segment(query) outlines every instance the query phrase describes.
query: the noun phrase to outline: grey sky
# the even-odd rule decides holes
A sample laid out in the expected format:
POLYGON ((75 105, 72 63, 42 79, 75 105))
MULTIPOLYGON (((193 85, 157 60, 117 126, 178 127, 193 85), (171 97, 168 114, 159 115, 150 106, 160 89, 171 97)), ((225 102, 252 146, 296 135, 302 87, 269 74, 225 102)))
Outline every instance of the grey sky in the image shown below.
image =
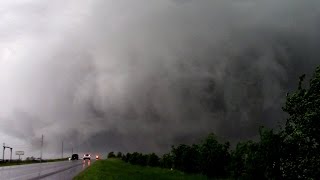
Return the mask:
POLYGON ((319 28, 320 2, 315 0, 160 0, 88 0, 84 1, 68 0, 1 0, 0 8, 0 140, 20 149, 38 150, 41 134, 45 135, 47 154, 59 154, 61 138, 65 140, 69 147, 78 146, 79 151, 103 152, 112 150, 129 151, 163 152, 169 149, 172 144, 193 142, 210 132, 214 132, 222 137, 233 141, 254 138, 260 125, 276 127, 278 121, 283 120, 281 107, 285 93, 295 87, 299 74, 311 72, 319 63, 319 28))

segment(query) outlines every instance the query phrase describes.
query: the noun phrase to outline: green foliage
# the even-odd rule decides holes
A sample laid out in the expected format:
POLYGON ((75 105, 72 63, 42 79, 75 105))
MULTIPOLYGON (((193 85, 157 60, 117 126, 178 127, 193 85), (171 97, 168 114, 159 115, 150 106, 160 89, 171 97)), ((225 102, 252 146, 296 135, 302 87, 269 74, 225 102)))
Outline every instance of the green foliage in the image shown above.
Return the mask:
POLYGON ((230 155, 228 150, 230 146, 228 142, 223 144, 219 143, 215 135, 211 133, 203 142, 197 145, 193 145, 189 146, 189 145, 182 144, 176 147, 173 146, 170 154, 165 154, 162 158, 161 163, 162 161, 162 167, 170 168, 171 167, 189 173, 201 173, 206 175, 209 177, 223 177, 227 176, 228 170, 228 164, 230 160, 230 155))
POLYGON ((148 164, 148 155, 146 155, 136 152, 135 152, 131 154, 128 154, 128 158, 127 162, 128 162, 135 165, 147 166, 148 164))
POLYGON ((261 128, 260 131, 260 142, 247 141, 247 142, 238 143, 235 150, 231 152, 231 160, 230 167, 231 173, 234 178, 257 179, 278 179, 281 177, 280 168, 281 142, 281 138, 279 134, 275 134, 272 130, 261 128))
POLYGON ((172 151, 171 151, 173 159, 173 162, 174 168, 185 172, 192 173, 196 173, 200 172, 200 153, 197 145, 190 146, 182 144, 175 148, 176 147, 172 147, 172 151))
POLYGON ((289 114, 289 118, 287 120, 283 135, 284 139, 284 155, 281 161, 281 166, 283 170, 283 177, 289 178, 316 179, 320 177, 320 146, 319 148, 320 140, 320 95, 320 66, 319 66, 312 77, 308 88, 303 88, 303 83, 305 75, 301 76, 300 78, 298 90, 292 93, 287 95, 286 106, 282 109, 289 114))
POLYGON ((126 162, 129 162, 129 158, 130 160, 131 155, 132 154, 128 153, 127 154, 122 156, 122 160, 126 162))
POLYGON ((128 162, 135 165, 148 166, 160 166, 160 167, 180 170, 184 172, 191 173, 201 173, 210 177, 223 177, 227 176, 228 164, 230 160, 229 147, 230 146, 228 142, 223 144, 219 143, 216 138, 215 134, 210 134, 203 142, 198 145, 188 145, 182 144, 176 147, 173 146, 171 152, 163 155, 161 159, 154 153, 146 155, 137 152, 131 153, 133 154, 127 153, 122 159, 123 161, 128 162))
POLYGON ((120 159, 122 159, 123 156, 121 152, 118 152, 116 157, 120 159))
POLYGON ((107 157, 110 158, 115 158, 116 157, 114 153, 115 152, 110 152, 107 157))
POLYGON ((171 153, 166 153, 168 154, 164 154, 160 160, 160 166, 164 168, 169 168, 169 169, 173 167, 173 155, 172 157, 171 153))
POLYGON ((273 130, 268 130, 264 128, 260 128, 260 139, 259 146, 260 162, 261 170, 265 170, 263 172, 264 178, 269 179, 281 179, 280 159, 283 153, 282 149, 282 145, 283 141, 281 132, 277 133, 274 133, 273 130))
POLYGON ((127 153, 126 155, 122 155, 121 159, 126 162, 136 165, 147 166, 151 166, 153 167, 160 166, 160 159, 155 153, 149 154, 144 154, 136 152, 132 153, 127 153))
POLYGON ((200 145, 199 147, 199 151, 201 155, 200 164, 201 172, 206 175, 210 177, 223 177, 227 175, 227 169, 230 157, 229 151, 228 150, 230 146, 229 142, 223 143, 225 144, 220 144, 217 140, 216 136, 214 134, 210 134, 200 145))
POLYGON ((148 164, 147 162, 148 166, 154 167, 159 166, 160 162, 159 164, 159 158, 155 153, 151 153, 153 154, 148 155, 148 164))

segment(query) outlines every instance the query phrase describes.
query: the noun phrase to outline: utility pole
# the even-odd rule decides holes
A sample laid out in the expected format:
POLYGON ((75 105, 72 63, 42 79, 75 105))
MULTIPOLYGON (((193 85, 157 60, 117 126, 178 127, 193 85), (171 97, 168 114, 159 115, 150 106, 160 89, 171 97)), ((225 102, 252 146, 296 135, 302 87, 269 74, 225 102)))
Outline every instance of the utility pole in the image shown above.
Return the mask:
POLYGON ((3 143, 3 163, 4 161, 5 149, 5 143, 3 143))
POLYGON ((72 155, 73 153, 73 146, 72 148, 72 155))
POLYGON ((64 150, 63 145, 63 139, 62 141, 62 150, 61 159, 63 159, 63 148, 64 150))
POLYGON ((43 148, 43 142, 44 136, 42 134, 41 141, 41 147, 40 158, 40 162, 42 162, 42 158, 43 148))
POLYGON ((10 163, 12 159, 12 149, 14 148, 10 147, 10 163))

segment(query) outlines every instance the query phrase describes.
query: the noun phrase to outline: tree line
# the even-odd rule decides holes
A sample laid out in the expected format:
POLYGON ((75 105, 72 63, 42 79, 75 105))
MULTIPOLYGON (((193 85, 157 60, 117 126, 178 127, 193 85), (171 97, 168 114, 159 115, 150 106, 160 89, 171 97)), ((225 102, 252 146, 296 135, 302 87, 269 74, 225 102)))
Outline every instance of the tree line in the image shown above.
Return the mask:
POLYGON ((177 146, 172 146, 171 151, 159 157, 155 153, 147 154, 138 153, 138 152, 123 154, 120 152, 116 155, 112 152, 107 156, 120 158, 124 161, 132 164, 144 166, 160 167, 179 170, 188 173, 196 173, 203 174, 211 178, 257 179, 316 179, 320 178, 320 65, 315 71, 307 86, 304 86, 305 75, 300 77, 298 88, 293 92, 286 95, 286 103, 282 110, 288 114, 285 124, 276 131, 261 127, 259 130, 259 141, 251 141, 239 142, 234 149, 230 149, 230 142, 220 142, 215 134, 210 134, 203 140, 200 143, 191 145, 181 144, 177 146))

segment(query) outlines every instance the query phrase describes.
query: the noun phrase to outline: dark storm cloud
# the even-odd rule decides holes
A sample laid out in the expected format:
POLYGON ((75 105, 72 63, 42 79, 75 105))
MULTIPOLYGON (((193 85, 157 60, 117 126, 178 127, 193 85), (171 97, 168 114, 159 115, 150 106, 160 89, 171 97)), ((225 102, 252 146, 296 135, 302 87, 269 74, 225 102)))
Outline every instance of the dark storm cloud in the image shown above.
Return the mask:
MULTIPOLYGON (((1 11, 0 38, 1 61, 0 74, 1 99, 5 102, 1 107, 1 123, 6 124, 9 119, 14 119, 18 122, 28 122, 27 131, 13 133, 9 135, 21 138, 21 133, 27 133, 31 139, 45 134, 52 143, 57 139, 63 139, 74 144, 84 151, 132 150, 164 152, 173 144, 194 142, 212 131, 224 138, 232 140, 254 138, 260 125, 275 127, 284 115, 281 111, 285 93, 295 87, 299 74, 311 72, 319 62, 319 27, 320 3, 314 0, 306 1, 290 0, 278 1, 242 0, 238 1, 228 0, 221 1, 201 0, 148 1, 144 0, 132 1, 97 1, 46 1, 4 2, 1 11), (16 109, 22 112, 26 112, 25 117, 36 117, 34 121, 14 114, 16 109)), ((23 125, 17 122, 15 128, 20 129, 23 125)), ((2 128, 2 133, 10 134, 2 128)))

